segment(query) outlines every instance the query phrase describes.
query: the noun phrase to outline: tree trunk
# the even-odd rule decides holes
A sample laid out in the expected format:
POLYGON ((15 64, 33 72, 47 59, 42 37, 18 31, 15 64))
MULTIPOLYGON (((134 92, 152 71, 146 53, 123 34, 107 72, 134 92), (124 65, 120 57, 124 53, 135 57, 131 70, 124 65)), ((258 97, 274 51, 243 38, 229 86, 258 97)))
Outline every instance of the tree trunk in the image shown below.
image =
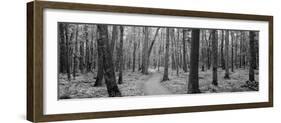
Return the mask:
POLYGON ((136 54, 136 50, 137 44, 135 41, 134 44, 133 49, 134 47, 133 52, 133 65, 132 72, 135 72, 135 66, 136 62, 135 64, 136 59, 135 61, 136 54))
POLYGON ((148 59, 147 61, 148 55, 148 27, 144 27, 144 31, 143 29, 144 33, 144 40, 143 44, 142 59, 142 68, 141 69, 143 74, 148 74, 148 61, 147 63, 148 59))
POLYGON ((169 30, 171 29, 167 28, 166 29, 166 44, 165 51, 166 49, 165 54, 165 63, 164 68, 165 66, 164 71, 163 80, 161 81, 165 81, 169 80, 168 73, 169 59, 169 45, 170 35, 169 37, 170 33, 169 35, 170 31, 169 30))
POLYGON ((155 43, 157 35, 158 35, 160 28, 157 28, 156 32, 153 39, 151 44, 149 48, 148 55, 148 60, 151 54, 152 49, 155 43))
MULTIPOLYGON (((162 45, 161 43, 159 48, 158 55, 158 73, 160 71, 161 61, 161 57, 162 53, 161 55, 162 50, 161 52, 162 45)), ((161 38, 162 40, 162 36, 161 34, 161 38)))
POLYGON ((213 38, 212 34, 212 30, 209 35, 208 42, 208 51, 207 55, 208 53, 207 60, 207 66, 209 70, 211 67, 211 61, 212 59, 211 58, 212 56, 211 45, 212 47, 211 43, 212 45, 211 40, 213 42, 212 36, 213 38))
POLYGON ((103 66, 104 70, 104 77, 107 89, 110 98, 111 97, 116 97, 121 96, 121 92, 120 92, 116 82, 116 78, 113 65, 112 56, 108 39, 108 33, 107 26, 105 25, 99 25, 97 26, 97 30, 99 37, 98 35, 98 40, 97 40, 100 51, 102 51, 103 66))
POLYGON ((256 33, 254 31, 250 31, 250 39, 249 43, 250 47, 250 55, 249 59, 250 63, 249 74, 249 81, 255 81, 255 77, 254 68, 256 64, 255 61, 256 56, 254 55, 256 55, 255 46, 255 39, 256 33))
POLYGON ((69 81, 71 80, 70 69, 70 39, 68 35, 69 31, 68 33, 68 24, 65 24, 65 31, 66 45, 66 65, 67 77, 69 81))
POLYGON ((89 31, 88 33, 89 30, 87 25, 86 27, 86 34, 85 32, 86 36, 86 72, 90 72, 91 71, 90 68, 91 68, 90 63, 90 53, 89 46, 90 46, 89 43, 90 45, 89 40, 89 31))
POLYGON ((59 42, 60 40, 59 46, 60 44, 59 53, 59 61, 60 59, 59 64, 59 72, 62 73, 66 73, 66 67, 64 66, 66 66, 65 62, 66 64, 66 57, 65 53, 66 55, 66 49, 65 51, 66 47, 66 42, 65 35, 66 37, 65 32, 65 24, 63 23, 59 23, 59 34, 60 38, 59 42))
POLYGON ((225 74, 224 78, 226 79, 230 79, 229 74, 229 31, 224 32, 226 33, 225 36, 226 40, 225 38, 225 74))
POLYGON ((246 63, 246 61, 245 54, 246 54, 245 51, 245 40, 246 42, 245 37, 245 32, 242 32, 242 40, 241 45, 242 49, 241 53, 242 57, 242 65, 245 70, 246 63))
MULTIPOLYGON (((98 44, 97 46, 98 58, 97 62, 98 60, 98 69, 97 74, 96 81, 94 85, 95 87, 102 86, 102 83, 104 76, 103 60, 104 55, 103 52, 102 47, 105 46, 100 43, 96 43, 98 44)), ((97 37, 98 39, 102 38, 98 36, 102 36, 99 34, 99 31, 97 37)))
POLYGON ((187 72, 187 68, 186 55, 186 31, 187 30, 183 29, 183 40, 182 38, 183 46, 183 71, 186 72, 187 72))
POLYGON ((202 33, 200 35, 201 39, 200 37, 201 42, 200 42, 202 46, 200 49, 201 49, 201 58, 200 56, 201 60, 201 71, 205 71, 205 66, 204 65, 205 61, 204 63, 205 59, 205 52, 204 39, 205 41, 204 36, 205 38, 204 33, 205 35, 204 30, 199 31, 202 33))
POLYGON ((84 71, 84 43, 81 39, 80 42, 80 49, 79 47, 80 51, 79 62, 79 68, 81 73, 85 72, 84 71))
POLYGON ((78 43, 78 32, 79 26, 78 24, 75 32, 75 42, 74 55, 73 60, 74 64, 73 69, 73 79, 75 80, 77 68, 78 63, 77 65, 77 57, 78 43))
POLYGON ((119 66, 120 64, 119 69, 119 73, 118 84, 122 84, 123 82, 122 73, 123 75, 123 67, 124 63, 123 58, 123 33, 124 29, 123 31, 123 26, 120 26, 120 36, 119 51, 119 66))
POLYGON ((132 55, 133 59, 133 67, 132 65, 133 69, 132 67, 132 72, 135 72, 136 60, 136 50, 137 46, 136 37, 136 30, 134 27, 133 32, 133 38, 134 36, 133 41, 133 57, 132 55))
POLYGON ((239 68, 242 68, 242 44, 243 36, 243 32, 240 32, 241 36, 240 34, 241 38, 240 36, 240 41, 239 46, 240 44, 239 51, 239 68))
POLYGON ((235 64, 237 70, 238 68, 238 62, 237 64, 238 56, 238 52, 237 54, 238 50, 238 40, 239 36, 237 31, 236 35, 235 46, 235 51, 234 49, 235 53, 235 62, 234 60, 235 64))
POLYGON ((234 32, 230 33, 232 34, 231 37, 231 71, 234 72, 234 50, 233 52, 234 48, 233 42, 235 38, 234 37, 234 32))
POLYGON ((111 47, 111 52, 112 56, 115 48, 116 39, 117 41, 118 37, 117 38, 118 33, 117 27, 115 24, 113 27, 112 34, 111 47))
POLYGON ((191 68, 190 70, 188 86, 188 92, 186 93, 200 93, 199 87, 198 76, 198 71, 199 57, 199 53, 200 31, 199 29, 192 29, 192 35, 191 48, 190 61, 191 59, 190 64, 191 68))
POLYGON ((216 36, 217 32, 216 30, 212 30, 211 32, 212 38, 212 51, 213 67, 213 79, 212 84, 216 86, 218 85, 217 74, 217 59, 218 53, 217 53, 218 51, 218 47, 217 49, 218 45, 217 37, 216 36))
POLYGON ((224 38, 225 34, 224 36, 224 30, 222 30, 222 34, 221 47, 221 53, 220 51, 221 55, 221 65, 222 69, 225 69, 225 63, 224 52, 223 48, 224 50, 224 44, 225 36, 224 38))
POLYGON ((256 38, 257 40, 255 42, 256 56, 255 61, 255 69, 259 69, 259 40, 258 42, 259 37, 259 33, 256 33, 256 38))
POLYGON ((179 38, 179 29, 177 29, 177 35, 176 46, 175 51, 176 49, 175 53, 176 57, 176 68, 177 76, 179 76, 179 55, 178 50, 179 46, 178 48, 179 38))
POLYGON ((175 58, 175 39, 174 32, 174 28, 172 28, 171 31, 170 38, 171 36, 170 40, 171 38, 171 51, 172 49, 171 54, 172 66, 172 70, 175 70, 176 69, 175 58))

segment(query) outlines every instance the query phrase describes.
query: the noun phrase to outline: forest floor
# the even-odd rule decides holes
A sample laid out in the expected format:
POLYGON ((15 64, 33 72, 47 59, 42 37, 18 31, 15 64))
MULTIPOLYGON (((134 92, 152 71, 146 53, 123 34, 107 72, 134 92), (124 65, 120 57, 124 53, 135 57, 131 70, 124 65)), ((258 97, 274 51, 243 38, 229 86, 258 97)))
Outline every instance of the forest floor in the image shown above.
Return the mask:
MULTIPOLYGON (((155 95, 178 94, 186 94, 187 90, 188 72, 184 73, 181 70, 177 76, 176 71, 169 70, 169 80, 162 82, 163 74, 163 69, 158 70, 154 69, 149 69, 149 75, 144 75, 138 72, 125 71, 123 75, 123 84, 117 84, 123 96, 132 96, 155 95)), ((79 74, 75 80, 68 81, 66 74, 59 74, 59 81, 58 85, 59 91, 59 99, 66 99, 85 98, 104 97, 108 97, 107 90, 104 83, 101 87, 94 87, 94 85, 96 73, 79 74)), ((233 72, 230 71, 230 79, 224 79, 224 70, 218 68, 218 86, 214 86, 211 84, 212 80, 212 70, 200 71, 199 74, 199 86, 202 93, 210 93, 229 92, 233 92, 254 91, 248 88, 242 87, 248 79, 248 69, 237 69, 233 72)), ((255 71, 256 77, 255 79, 258 81, 258 71, 255 71)))
MULTIPOLYGON (((199 88, 202 93, 210 93, 231 92, 255 91, 251 89, 246 87, 243 87, 248 79, 249 74, 248 76, 249 70, 247 69, 235 69, 232 73, 230 69, 230 79, 224 79, 225 71, 226 70, 218 69, 218 86, 216 86, 212 85, 212 71, 210 70, 203 71, 199 71, 199 88)), ((176 71, 171 71, 169 74, 169 81, 165 81, 161 83, 164 87, 168 88, 168 90, 174 94, 186 94, 187 92, 188 85, 187 84, 188 80, 189 72, 184 73, 183 71, 179 72, 179 75, 176 74, 176 71)), ((255 73, 255 80, 257 81, 259 80, 258 76, 259 76, 258 70, 256 70, 255 73)), ((164 73, 162 72, 160 71, 160 73, 164 73)))
MULTIPOLYGON (((89 73, 82 75, 78 75, 75 80, 68 81, 66 75, 64 74, 60 74, 59 77, 59 82, 58 86, 59 90, 59 99, 66 99, 85 98, 104 97, 108 97, 108 95, 106 87, 104 83, 104 81, 102 87, 94 87, 95 79, 96 74, 94 73, 89 73)), ((122 96, 140 96, 144 95, 143 89, 144 87, 144 83, 151 77, 150 73, 149 75, 144 75, 139 72, 133 72, 125 71, 123 77, 123 82, 122 84, 118 84, 118 86, 122 94, 122 96)), ((117 79, 119 77, 116 77, 116 81, 117 79)))
POLYGON ((154 70, 150 70, 150 74, 152 74, 150 78, 145 82, 144 87, 144 94, 147 95, 162 95, 171 94, 169 90, 161 85, 160 83, 163 77, 163 75, 159 73, 154 70))

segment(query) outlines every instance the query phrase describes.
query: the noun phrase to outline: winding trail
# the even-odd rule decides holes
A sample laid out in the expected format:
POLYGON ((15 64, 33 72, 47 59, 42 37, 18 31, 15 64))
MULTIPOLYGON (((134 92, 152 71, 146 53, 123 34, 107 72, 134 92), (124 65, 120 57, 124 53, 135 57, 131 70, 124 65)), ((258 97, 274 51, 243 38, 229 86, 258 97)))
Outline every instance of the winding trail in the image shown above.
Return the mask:
POLYGON ((160 84, 160 83, 162 79, 163 75, 157 72, 152 71, 151 74, 152 74, 150 78, 144 83, 144 94, 147 95, 161 95, 172 94, 168 91, 170 90, 168 90, 160 84))

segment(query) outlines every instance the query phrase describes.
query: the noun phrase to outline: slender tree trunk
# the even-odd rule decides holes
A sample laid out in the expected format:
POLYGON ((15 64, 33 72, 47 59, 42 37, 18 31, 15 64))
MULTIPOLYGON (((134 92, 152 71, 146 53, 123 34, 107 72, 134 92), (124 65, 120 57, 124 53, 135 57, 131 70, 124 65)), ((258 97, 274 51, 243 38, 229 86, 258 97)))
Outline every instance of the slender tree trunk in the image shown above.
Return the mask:
POLYGON ((243 32, 240 32, 241 36, 240 34, 241 38, 240 36, 240 41, 239 46, 240 44, 239 51, 239 68, 242 68, 242 46, 243 36, 243 32))
POLYGON ((229 74, 229 31, 224 32, 226 33, 225 36, 226 40, 225 38, 225 59, 226 57, 225 62, 225 74, 224 78, 226 79, 230 79, 229 74))
POLYGON ((186 93, 200 93, 199 87, 198 76, 199 57, 199 53, 200 31, 199 29, 192 29, 192 35, 191 48, 190 61, 191 59, 190 64, 191 68, 190 70, 188 86, 188 92, 186 93))
POLYGON ((232 34, 231 37, 231 71, 234 72, 234 50, 233 52, 234 48, 233 42, 234 40, 234 32, 230 33, 232 34))
POLYGON ((78 24, 75 32, 75 43, 74 54, 73 61, 74 63, 73 70, 72 74, 73 72, 73 79, 75 80, 77 68, 78 63, 77 65, 77 57, 78 43, 78 32, 79 26, 78 24))
POLYGON ((91 37, 90 51, 91 57, 90 55, 91 60, 90 58, 91 69, 90 67, 92 73, 93 72, 95 71, 92 69, 95 69, 95 56, 94 51, 95 53, 94 48, 95 50, 94 45, 96 43, 94 43, 96 39, 95 36, 96 33, 94 32, 96 32, 95 27, 93 24, 92 29, 92 33, 91 31, 92 35, 91 34, 92 39, 91 37))
POLYGON ((119 59, 120 61, 119 66, 120 64, 119 69, 119 73, 118 84, 122 84, 123 82, 122 73, 123 75, 123 67, 124 63, 123 56, 123 33, 124 29, 123 31, 123 26, 120 26, 120 36, 119 51, 119 59))
MULTIPOLYGON (((161 52, 162 44, 160 44, 158 55, 158 71, 160 71, 161 61, 161 54, 162 56, 161 52)), ((161 34, 161 38, 162 40, 162 36, 161 34)))
POLYGON ((238 52, 237 54, 238 50, 238 39, 239 35, 238 37, 238 31, 236 34, 235 47, 235 51, 234 49, 235 53, 235 62, 234 60, 235 64, 237 70, 238 68, 238 62, 237 64, 238 56, 238 52))
POLYGON ((213 41, 212 37, 216 38, 213 36, 215 35, 212 36, 212 30, 209 35, 208 44, 208 57, 207 62, 208 60, 208 65, 207 66, 209 70, 211 68, 211 64, 212 58, 211 60, 212 54, 213 54, 211 48, 213 47, 211 47, 212 45, 211 40, 213 43, 213 41))
POLYGON ((147 61, 148 55, 148 27, 144 27, 144 40, 143 44, 142 59, 142 69, 141 67, 142 71, 143 74, 148 74, 148 61, 147 63, 148 59, 147 61))
POLYGON ((86 46, 85 57, 85 62, 86 66, 85 64, 86 69, 86 73, 87 72, 91 71, 89 69, 90 64, 89 66, 90 62, 89 64, 89 41, 88 34, 89 36, 88 31, 88 26, 85 26, 84 30, 85 28, 85 40, 86 44, 85 48, 86 46))
POLYGON ((218 85, 217 74, 217 59, 218 53, 217 53, 218 51, 218 47, 217 49, 218 45, 217 37, 216 36, 217 32, 216 30, 212 30, 211 32, 212 38, 212 51, 213 67, 213 79, 212 84, 216 86, 218 85))
POLYGON ((182 38, 183 46, 183 71, 186 72, 187 72, 187 68, 186 55, 186 31, 187 30, 183 29, 183 40, 182 38))
POLYGON ((177 76, 179 76, 179 54, 178 50, 179 46, 178 48, 179 38, 179 29, 177 29, 177 35, 176 46, 175 51, 176 49, 176 55, 175 53, 176 57, 176 66, 177 76))
POLYGON ((255 39, 256 33, 254 31, 250 31, 250 39, 249 43, 250 47, 250 55, 249 59, 250 63, 249 74, 249 81, 255 81, 255 75, 254 71, 255 63, 255 56, 256 58, 255 54, 256 56, 255 45, 255 39))
POLYGON ((142 66, 141 61, 141 47, 140 46, 141 40, 139 38, 138 47, 139 51, 138 52, 138 70, 140 71, 142 66))
POLYGON ((136 50, 137 44, 138 43, 134 42, 134 46, 133 49, 134 47, 133 52, 133 65, 132 72, 135 72, 135 66, 136 62, 135 64, 136 59, 135 61, 136 54, 136 50))
POLYGON ((80 41, 80 49, 79 47, 80 51, 79 62, 79 68, 81 73, 85 72, 84 71, 84 56, 85 58, 84 53, 84 43, 81 39, 80 41))
POLYGON ((224 50, 224 44, 225 36, 224 38, 225 34, 224 36, 224 30, 222 30, 222 34, 221 47, 221 53, 220 51, 221 55, 221 65, 222 69, 225 69, 225 63, 224 52, 223 48, 224 50))
POLYGON ((155 43, 156 39, 156 38, 158 35, 160 28, 158 28, 157 27, 156 32, 154 36, 152 41, 150 42, 152 42, 149 48, 148 55, 148 60, 151 54, 151 52, 155 43))
POLYGON ((136 63, 135 64, 136 60, 136 50, 137 46, 136 37, 136 33, 135 35, 136 32, 134 27, 133 32, 133 57, 132 55, 133 59, 132 72, 135 72, 135 65, 136 63))
POLYGON ((242 32, 242 46, 241 44, 242 48, 242 54, 241 52, 242 56, 242 65, 245 70, 246 63, 246 59, 245 46, 245 41, 246 43, 245 36, 245 32, 242 32))
MULTIPOLYGON (((257 40, 255 42, 256 53, 255 64, 255 69, 259 69, 259 41, 257 40)), ((259 33, 256 33, 256 39, 260 39, 259 38, 259 33)))
POLYGON ((170 29, 168 28, 166 28, 166 46, 165 51, 166 49, 165 54, 165 64, 164 68, 165 66, 164 71, 163 80, 161 81, 165 81, 169 80, 168 73, 169 59, 169 42, 170 38, 169 34, 170 36, 169 32, 170 34, 170 29))
POLYGON ((70 39, 68 35, 69 34, 68 29, 68 24, 65 24, 65 31, 66 45, 66 65, 67 77, 69 81, 71 80, 70 69, 70 39))
POLYGON ((204 37, 204 31, 202 30, 200 30, 201 34, 200 35, 201 39, 200 37, 200 44, 203 46, 199 49, 201 49, 201 58, 200 56, 201 60, 201 71, 205 71, 205 66, 204 65, 205 61, 204 63, 205 59, 205 53, 204 40, 205 40, 204 37))
POLYGON ((174 44, 175 40, 174 32, 174 28, 172 28, 171 31, 170 38, 171 36, 170 40, 171 38, 171 51, 172 49, 171 54, 172 66, 172 70, 175 70, 176 69, 175 58, 175 51, 174 53, 175 48, 174 44))
POLYGON ((105 25, 98 25, 97 27, 97 31, 99 36, 98 37, 98 41, 97 39, 98 45, 99 47, 102 52, 103 65, 104 71, 104 76, 107 89, 110 98, 111 97, 116 97, 121 96, 121 92, 120 92, 116 82, 116 78, 113 65, 112 56, 108 39, 108 33, 107 26, 105 25))

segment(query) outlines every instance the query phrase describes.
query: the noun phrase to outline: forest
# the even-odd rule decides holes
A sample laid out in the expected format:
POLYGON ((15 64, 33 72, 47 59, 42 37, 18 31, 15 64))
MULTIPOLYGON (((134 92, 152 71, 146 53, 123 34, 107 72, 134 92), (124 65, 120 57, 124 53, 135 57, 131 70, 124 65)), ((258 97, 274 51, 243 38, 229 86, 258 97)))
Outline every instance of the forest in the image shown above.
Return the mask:
POLYGON ((90 98, 103 97, 116 97, 135 96, 158 95, 181 94, 210 93, 259 91, 259 31, 243 30, 215 29, 199 28, 177 27, 141 26, 133 25, 120 25, 100 24, 72 23, 58 22, 58 99, 90 98))

